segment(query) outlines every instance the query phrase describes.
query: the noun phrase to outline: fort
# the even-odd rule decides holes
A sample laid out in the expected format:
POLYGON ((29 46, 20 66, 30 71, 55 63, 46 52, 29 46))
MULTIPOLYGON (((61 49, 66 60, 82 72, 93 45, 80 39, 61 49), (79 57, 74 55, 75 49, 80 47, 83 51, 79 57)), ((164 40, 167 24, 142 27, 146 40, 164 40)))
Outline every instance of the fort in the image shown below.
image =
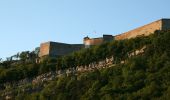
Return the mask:
POLYGON ((161 19, 159 20, 158 20, 149 24, 143 26, 135 29, 128 32, 123 33, 119 35, 117 35, 115 36, 115 40, 120 40, 125 39, 136 38, 134 37, 143 35, 147 36, 153 33, 157 30, 165 30, 170 29, 170 19, 161 19))
POLYGON ((104 42, 108 42, 113 40, 114 38, 114 36, 110 35, 103 35, 103 37, 95 38, 89 38, 88 36, 84 38, 84 46, 85 48, 89 48, 90 46, 99 45, 103 43, 104 42))
POLYGON ((47 56, 53 57, 57 56, 61 56, 71 53, 75 51, 77 51, 85 47, 84 46, 83 44, 69 44, 63 43, 53 42, 49 41, 51 42, 42 43, 40 46, 40 51, 39 55, 40 57, 47 56))
POLYGON ((54 42, 50 42, 42 43, 40 46, 40 51, 39 56, 40 58, 46 56, 54 57, 59 56, 67 55, 68 54, 82 49, 83 48, 88 48, 95 45, 99 45, 105 42, 108 42, 114 40, 120 40, 134 38, 138 36, 143 36, 141 35, 147 36, 153 33, 157 30, 166 30, 170 29, 170 19, 162 19, 155 21, 151 23, 135 29, 121 34, 119 35, 114 36, 110 35, 103 35, 103 37, 95 38, 89 38, 88 36, 84 38, 83 43, 84 44, 70 44, 54 42))

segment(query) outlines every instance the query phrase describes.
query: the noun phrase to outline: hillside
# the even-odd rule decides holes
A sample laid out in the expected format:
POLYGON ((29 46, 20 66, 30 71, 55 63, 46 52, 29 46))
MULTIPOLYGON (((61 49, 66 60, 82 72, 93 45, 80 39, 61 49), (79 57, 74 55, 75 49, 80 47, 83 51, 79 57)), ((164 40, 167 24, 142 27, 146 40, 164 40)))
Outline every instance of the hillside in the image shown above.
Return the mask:
MULTIPOLYGON (((0 75, 0 91, 1 99, 15 99, 22 100, 23 98, 27 100, 92 100, 99 100, 126 99, 130 100, 143 99, 153 99, 168 100, 170 97, 170 38, 170 31, 169 30, 165 31, 157 31, 153 34, 147 37, 143 36, 128 40, 114 41, 97 46, 87 49, 82 50, 66 56, 58 58, 47 58, 39 64, 32 62, 21 62, 17 63, 7 62, 1 64, 0 75), (63 73, 58 74, 58 76, 52 79, 41 82, 39 81, 35 83, 33 81, 36 77, 40 77, 46 73, 56 73, 56 71, 63 71, 63 73), (15 84, 24 79, 28 79, 28 81, 21 85, 15 84), (64 71, 68 69, 76 69, 68 74, 64 71), (92 69, 94 70, 77 70, 80 68, 92 69), (107 59, 111 59, 111 63, 107 63, 107 59)), ((50 78, 53 76, 51 74, 50 78)))

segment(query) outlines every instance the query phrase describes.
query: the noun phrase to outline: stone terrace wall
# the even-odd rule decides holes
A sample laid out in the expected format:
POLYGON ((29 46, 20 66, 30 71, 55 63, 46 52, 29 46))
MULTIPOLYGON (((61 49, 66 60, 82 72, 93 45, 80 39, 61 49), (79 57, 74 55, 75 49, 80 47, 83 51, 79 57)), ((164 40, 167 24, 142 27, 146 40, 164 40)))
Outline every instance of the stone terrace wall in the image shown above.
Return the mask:
POLYGON ((122 34, 115 36, 115 40, 120 40, 124 39, 135 38, 136 36, 145 35, 146 36, 152 34, 150 33, 154 33, 154 31, 159 30, 163 29, 162 28, 162 20, 158 20, 158 21, 153 22, 149 24, 143 26, 135 29, 128 32, 126 32, 122 34))

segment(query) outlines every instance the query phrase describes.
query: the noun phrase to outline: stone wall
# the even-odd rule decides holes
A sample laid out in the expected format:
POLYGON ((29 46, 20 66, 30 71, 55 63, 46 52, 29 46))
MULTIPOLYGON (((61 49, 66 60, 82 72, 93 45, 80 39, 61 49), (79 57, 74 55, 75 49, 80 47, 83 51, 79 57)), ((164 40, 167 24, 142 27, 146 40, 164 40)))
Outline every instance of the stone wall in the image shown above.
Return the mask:
POLYGON ((114 36, 110 35, 103 35, 103 40, 106 42, 112 41, 114 38, 114 36))
POLYGON ((104 42, 108 42, 113 40, 114 39, 112 35, 103 35, 103 37, 97 38, 93 38, 85 37, 84 40, 84 44, 86 48, 87 48, 94 45, 99 45, 103 43, 104 42))
POLYGON ((69 44, 53 42, 42 43, 40 47, 40 57, 47 56, 45 55, 54 56, 60 56, 68 54, 72 52, 77 51, 84 47, 87 48, 94 45, 99 45, 103 43, 103 42, 110 41, 114 39, 116 40, 120 40, 134 38, 138 36, 144 35, 147 36, 153 33, 157 30, 165 30, 170 29, 170 19, 162 19, 151 23, 135 29, 128 32, 123 33, 119 35, 113 37, 112 35, 103 35, 103 37, 97 38, 93 38, 85 37, 84 40, 84 46, 83 44, 69 44))
POLYGON ((162 19, 162 30, 165 30, 170 29, 170 19, 162 19))
POLYGON ((40 57, 47 56, 52 56, 50 57, 56 56, 60 56, 65 55, 71 53, 75 51, 77 51, 85 47, 84 46, 83 44, 69 44, 54 42, 45 42, 47 43, 42 43, 40 47, 40 56, 39 54, 40 57))
POLYGON ((135 29, 128 32, 126 32, 122 34, 115 36, 115 40, 119 40, 126 39, 134 38, 138 36, 144 35, 147 36, 151 34, 151 33, 155 33, 153 32, 157 30, 162 30, 162 20, 158 20, 158 21, 153 22, 149 24, 143 26, 135 29))
POLYGON ((83 48, 84 46, 81 44, 67 44, 61 43, 51 42, 50 49, 50 56, 60 56, 68 54, 79 50, 83 48))
POLYGON ((88 39, 84 40, 84 44, 88 46, 89 45, 98 45, 102 43, 103 43, 103 38, 95 38, 91 39, 88 39))
POLYGON ((39 57, 42 57, 49 54, 50 42, 45 42, 47 43, 42 43, 40 46, 40 50, 39 57))

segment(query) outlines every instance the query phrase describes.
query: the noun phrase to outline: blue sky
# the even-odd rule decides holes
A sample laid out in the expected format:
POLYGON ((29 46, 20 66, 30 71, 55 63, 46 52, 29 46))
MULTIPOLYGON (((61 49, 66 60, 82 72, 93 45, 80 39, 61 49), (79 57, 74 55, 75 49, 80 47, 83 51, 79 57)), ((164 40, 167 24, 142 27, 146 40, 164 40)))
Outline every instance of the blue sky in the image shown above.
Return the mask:
POLYGON ((10 56, 18 52, 28 50, 32 50, 36 47, 38 47, 41 42, 52 41, 62 42, 67 43, 83 43, 82 39, 86 36, 95 37, 99 37, 103 34, 110 34, 114 35, 131 30, 132 29, 151 22, 163 18, 170 18, 170 12, 169 14, 170 6, 170 0, 0 0, 0 58, 5 58, 10 56))

